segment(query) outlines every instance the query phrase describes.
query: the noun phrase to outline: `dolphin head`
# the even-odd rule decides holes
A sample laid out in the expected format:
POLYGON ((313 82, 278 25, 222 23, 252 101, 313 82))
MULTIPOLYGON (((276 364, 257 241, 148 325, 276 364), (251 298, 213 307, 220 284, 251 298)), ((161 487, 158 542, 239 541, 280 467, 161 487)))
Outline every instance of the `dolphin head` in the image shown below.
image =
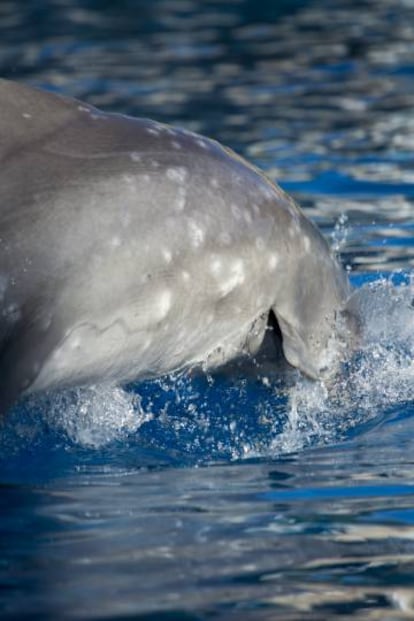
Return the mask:
POLYGON ((285 268, 288 280, 282 278, 283 288, 277 287, 278 294, 272 308, 278 322, 281 334, 283 351, 287 361, 313 380, 327 377, 335 372, 338 363, 344 356, 349 347, 356 324, 353 310, 347 309, 347 302, 352 292, 347 275, 331 251, 328 244, 313 224, 301 215, 300 220, 300 235, 289 251, 285 253, 287 264, 285 268))

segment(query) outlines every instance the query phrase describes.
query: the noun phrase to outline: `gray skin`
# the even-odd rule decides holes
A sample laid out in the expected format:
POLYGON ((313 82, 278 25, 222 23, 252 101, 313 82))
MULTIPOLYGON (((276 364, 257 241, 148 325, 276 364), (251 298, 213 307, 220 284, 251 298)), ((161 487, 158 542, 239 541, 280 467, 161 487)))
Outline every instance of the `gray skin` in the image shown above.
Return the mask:
POLYGON ((344 338, 336 321, 350 293, 347 279, 317 228, 305 217, 293 200, 246 161, 213 140, 157 122, 101 112, 89 105, 10 81, 0 80, 0 407, 4 412, 20 395, 41 390, 106 381, 120 381, 158 376, 177 370, 200 366, 211 369, 245 354, 255 354, 264 339, 269 313, 273 312, 280 327, 284 355, 289 363, 314 379, 332 371, 344 338))

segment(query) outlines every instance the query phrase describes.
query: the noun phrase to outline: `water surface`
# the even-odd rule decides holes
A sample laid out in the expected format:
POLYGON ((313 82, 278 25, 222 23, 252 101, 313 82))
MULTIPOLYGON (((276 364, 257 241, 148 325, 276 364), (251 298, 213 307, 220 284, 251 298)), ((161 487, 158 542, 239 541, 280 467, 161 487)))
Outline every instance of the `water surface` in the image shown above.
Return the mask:
POLYGON ((414 3, 410 0, 317 0, 286 2, 172 0, 100 2, 92 0, 4 0, 0 6, 0 74, 71 95, 109 110, 154 118, 202 132, 236 149, 293 194, 329 238, 349 270, 363 309, 363 339, 360 349, 331 383, 312 383, 297 375, 292 386, 244 377, 177 377, 113 390, 96 387, 32 400, 15 409, 0 431, 0 610, 2 619, 264 620, 283 619, 406 619, 414 616, 414 501, 413 332, 414 84, 414 3))

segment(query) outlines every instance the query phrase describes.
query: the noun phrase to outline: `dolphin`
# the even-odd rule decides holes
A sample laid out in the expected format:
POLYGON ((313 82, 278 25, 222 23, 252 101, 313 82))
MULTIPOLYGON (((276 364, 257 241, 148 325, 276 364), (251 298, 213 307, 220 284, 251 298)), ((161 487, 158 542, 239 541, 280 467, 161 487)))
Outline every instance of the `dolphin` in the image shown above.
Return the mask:
POLYGON ((270 318, 279 328, 286 361, 313 379, 331 372, 347 338, 337 324, 350 294, 348 279, 319 230, 305 216, 293 200, 252 165, 213 139, 151 120, 104 112, 79 101, 8 80, 0 80, 0 410, 4 412, 21 396, 38 391, 108 381, 117 382, 154 377, 193 367, 212 369, 244 355, 255 355, 264 341, 270 318))

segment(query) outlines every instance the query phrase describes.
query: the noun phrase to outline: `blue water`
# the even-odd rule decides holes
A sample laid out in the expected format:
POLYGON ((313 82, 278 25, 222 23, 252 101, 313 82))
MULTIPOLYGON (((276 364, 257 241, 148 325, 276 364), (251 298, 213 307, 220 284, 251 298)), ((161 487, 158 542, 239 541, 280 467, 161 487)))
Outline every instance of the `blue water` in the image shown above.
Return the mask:
POLYGON ((411 0, 304 0, 276 2, 261 0, 117 0, 2 0, 0 7, 0 74, 81 98, 106 109, 174 123, 219 139, 252 161, 295 196, 337 249, 356 289, 363 312, 363 336, 360 348, 330 383, 313 383, 294 373, 290 381, 241 376, 175 377, 114 389, 96 386, 32 399, 17 406, 0 429, 0 619, 241 620, 401 619, 414 618, 414 327, 412 266, 414 261, 414 6, 411 0))

